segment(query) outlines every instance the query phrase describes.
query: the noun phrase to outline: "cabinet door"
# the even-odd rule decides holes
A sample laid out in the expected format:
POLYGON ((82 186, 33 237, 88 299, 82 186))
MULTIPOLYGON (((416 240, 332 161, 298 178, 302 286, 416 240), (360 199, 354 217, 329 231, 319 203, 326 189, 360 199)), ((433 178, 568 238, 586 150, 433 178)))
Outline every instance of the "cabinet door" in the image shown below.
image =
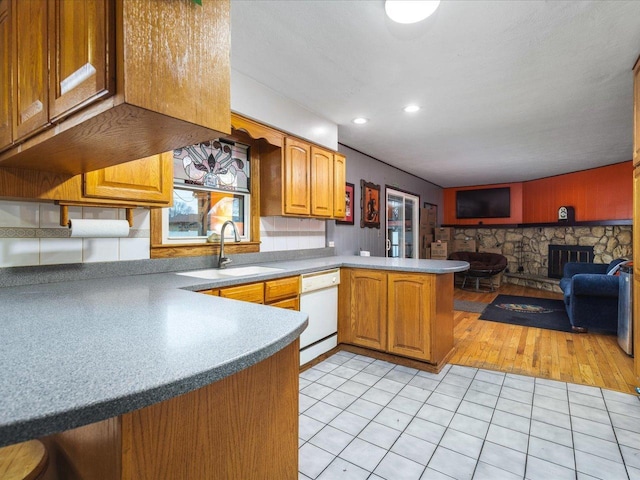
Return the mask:
POLYGON ((354 344, 385 351, 387 344, 387 274, 378 271, 357 269, 351 271, 350 286, 350 300, 349 337, 354 344))
POLYGON ((388 313, 388 352, 424 360, 431 360, 431 333, 433 296, 432 291, 432 276, 423 274, 402 274, 388 273, 389 298, 388 313))
POLYGON ((173 175, 173 152, 167 152, 162 154, 129 162, 84 174, 84 196, 90 198, 103 198, 128 201, 151 202, 160 205, 170 205, 172 201, 173 175))
MULTIPOLYGON (((640 256, 640 167, 634 168, 634 182, 633 195, 634 199, 633 218, 633 245, 634 259, 633 294, 633 307, 634 365, 636 381, 640 383, 640 261, 637 256, 640 256)), ((640 105, 636 104, 636 108, 640 108, 640 105)))
POLYGON ((12 113, 11 76, 12 72, 11 55, 11 19, 10 10, 11 4, 10 0, 0 0, 0 149, 12 143, 12 113))
POLYGON ((14 140, 25 138, 45 127, 48 122, 48 69, 47 36, 48 29, 47 18, 47 0, 12 0, 12 23, 14 79, 13 92, 14 105, 13 126, 14 140))
POLYGON ((264 283, 261 282, 231 287, 221 288, 219 292, 221 297, 262 304, 264 303, 264 283))
POLYGON ((633 159, 633 165, 637 167, 640 163, 640 57, 634 68, 634 136, 633 159))
POLYGON ((333 172, 333 153, 329 151, 312 146, 311 151, 311 213, 313 216, 326 217, 333 217, 333 185, 334 181, 333 172))
POLYGON ((291 138, 285 138, 284 173, 284 183, 283 187, 284 191, 284 213, 296 215, 309 215, 311 210, 310 207, 310 146, 304 142, 298 141, 291 138))
POLYGON ((346 158, 342 155, 336 153, 334 156, 334 163, 333 167, 334 175, 333 189, 334 193, 333 208, 333 217, 339 219, 343 219, 346 214, 345 198, 346 178, 346 158))
POLYGON ((77 0, 49 0, 49 50, 50 54, 49 117, 53 120, 84 106, 108 93, 108 64, 107 57, 109 41, 112 34, 109 29, 109 20, 111 16, 110 0, 98 0, 78 2, 77 0))

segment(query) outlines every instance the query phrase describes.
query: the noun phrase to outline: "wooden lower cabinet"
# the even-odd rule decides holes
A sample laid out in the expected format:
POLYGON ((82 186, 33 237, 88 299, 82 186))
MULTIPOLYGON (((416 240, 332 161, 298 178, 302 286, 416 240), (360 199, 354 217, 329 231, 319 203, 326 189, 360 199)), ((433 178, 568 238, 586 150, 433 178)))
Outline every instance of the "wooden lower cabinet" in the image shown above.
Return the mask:
POLYGON ((339 299, 339 342, 361 346, 416 359, 439 365, 449 354, 453 348, 453 274, 421 274, 359 269, 342 269, 339 299))
POLYGON ((351 343, 357 345, 380 350, 386 350, 387 344, 387 274, 381 271, 354 269, 343 269, 341 273, 341 279, 340 290, 345 282, 349 291, 345 292, 349 301, 349 308, 345 319, 347 323, 345 343, 351 343), (346 282, 342 280, 344 273, 348 275, 346 282))
POLYGON ((432 315, 431 308, 434 303, 431 298, 433 280, 432 276, 413 274, 388 274, 388 345, 387 350, 391 353, 427 360, 431 358, 431 341, 430 328, 432 315))
POLYGON ((217 289, 205 290, 198 292, 211 295, 218 295, 222 297, 227 298, 255 303, 262 304, 299 311, 299 295, 300 283, 299 276, 285 278, 221 288, 217 289))
POLYGON ((287 309, 297 311, 299 311, 299 296, 285 300, 275 301, 277 302, 268 303, 269 306, 287 309))
POLYGON ((47 437, 43 439, 48 448, 51 464, 50 480, 219 480, 256 478, 294 480, 298 478, 298 419, 299 341, 296 341, 262 362, 202 388, 123 415, 47 437))
POLYGON ((261 304, 264 304, 264 285, 263 281, 258 283, 248 284, 230 287, 221 288, 219 294, 221 297, 244 301, 261 304))
MULTIPOLYGON (((634 169, 633 188, 634 205, 633 210, 633 246, 634 258, 633 295, 633 329, 634 367, 637 385, 640 385, 640 260, 636 260, 637 256, 640 255, 640 165, 634 169)), ((640 138, 636 140, 640 142, 640 138)), ((637 86, 640 90, 640 85, 637 86)))

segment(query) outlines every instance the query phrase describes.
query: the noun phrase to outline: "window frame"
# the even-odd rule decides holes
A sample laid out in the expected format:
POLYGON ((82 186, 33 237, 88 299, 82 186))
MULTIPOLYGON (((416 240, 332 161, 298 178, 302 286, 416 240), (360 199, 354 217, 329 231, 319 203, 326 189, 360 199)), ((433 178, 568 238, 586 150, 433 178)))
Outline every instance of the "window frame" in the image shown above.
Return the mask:
MULTIPOLYGON (((225 254, 258 253, 260 249, 260 140, 255 140, 243 131, 233 130, 231 135, 224 137, 228 140, 245 144, 249 146, 249 156, 251 163, 249 221, 250 241, 234 242, 225 240, 225 254)), ((163 226, 162 221, 163 209, 168 207, 150 208, 150 242, 150 258, 163 258, 197 256, 218 255, 220 247, 219 243, 195 243, 191 242, 165 243, 163 239, 163 226)))

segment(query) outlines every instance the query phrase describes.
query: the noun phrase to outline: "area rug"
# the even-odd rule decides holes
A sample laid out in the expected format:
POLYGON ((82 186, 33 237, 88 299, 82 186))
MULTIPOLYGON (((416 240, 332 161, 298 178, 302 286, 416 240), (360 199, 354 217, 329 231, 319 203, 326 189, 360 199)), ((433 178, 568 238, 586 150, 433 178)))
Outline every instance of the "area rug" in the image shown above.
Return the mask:
POLYGON ((463 300, 454 300, 454 310, 475 313, 482 313, 489 304, 483 302, 479 302, 463 300))
POLYGON ((485 308, 479 319, 498 322, 560 331, 571 332, 571 325, 562 300, 506 295, 498 295, 494 301, 485 308))

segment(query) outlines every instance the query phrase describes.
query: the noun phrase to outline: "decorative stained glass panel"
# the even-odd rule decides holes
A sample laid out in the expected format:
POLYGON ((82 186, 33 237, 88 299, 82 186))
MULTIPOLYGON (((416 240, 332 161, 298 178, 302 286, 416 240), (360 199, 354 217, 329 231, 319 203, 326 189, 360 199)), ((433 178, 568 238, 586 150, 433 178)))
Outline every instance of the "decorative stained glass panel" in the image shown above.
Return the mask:
POLYGON ((213 140, 211 141, 185 147, 174 150, 174 184, 179 185, 193 185, 212 189, 243 193, 250 193, 250 163, 248 157, 248 146, 224 140, 213 140))

